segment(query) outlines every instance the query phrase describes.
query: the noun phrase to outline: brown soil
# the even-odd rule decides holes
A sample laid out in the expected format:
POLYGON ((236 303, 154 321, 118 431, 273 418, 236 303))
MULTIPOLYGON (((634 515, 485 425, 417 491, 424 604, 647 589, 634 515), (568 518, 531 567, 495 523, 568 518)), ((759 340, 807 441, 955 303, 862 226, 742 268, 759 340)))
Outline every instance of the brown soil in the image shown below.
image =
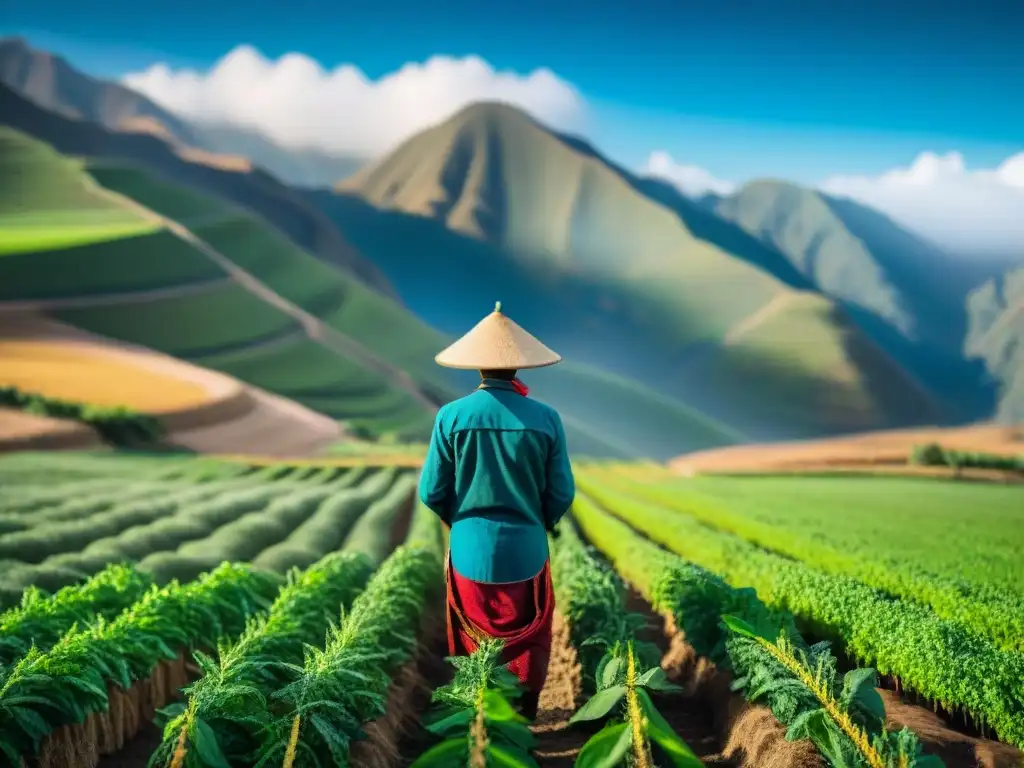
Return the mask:
POLYGON ((33 761, 23 761, 37 768, 136 768, 145 764, 161 740, 161 732, 151 721, 156 710, 181 697, 178 690, 188 684, 190 678, 183 654, 175 660, 159 664, 148 679, 137 682, 126 691, 112 685, 108 690, 109 706, 106 712, 90 715, 84 723, 59 728, 43 741, 38 758, 33 761))
POLYGON ((73 450, 101 448, 105 445, 96 432, 83 424, 67 420, 38 416, 7 408, 0 408, 0 452, 27 450, 73 450))
MULTIPOLYGON (((146 348, 92 334, 32 312, 0 312, 0 339, 49 345, 55 350, 53 357, 59 361, 61 350, 66 350, 69 359, 92 355, 99 361, 116 361, 120 366, 128 365, 153 376, 198 388, 207 395, 203 401, 186 407, 148 410, 161 419, 169 432, 168 443, 203 453, 227 453, 245 450, 268 456, 312 456, 342 437, 343 431, 337 423, 294 402, 242 383, 223 374, 196 366, 146 348)), ((6 447, 0 430, 0 451, 6 447)))
MULTIPOLYGON (((1024 453, 1024 427, 981 424, 965 427, 949 428, 925 428, 874 432, 817 440, 757 445, 743 445, 697 452, 677 457, 669 462, 669 467, 680 474, 751 472, 860 471, 870 470, 878 473, 944 477, 955 475, 952 469, 940 467, 916 467, 905 464, 914 446, 935 442, 946 448, 1013 456, 1024 453)), ((961 472, 962 477, 996 480, 1015 479, 1013 473, 972 469, 961 472)))
MULTIPOLYGON (((385 714, 364 726, 368 739, 355 743, 350 750, 350 763, 361 768, 394 768, 407 763, 406 759, 410 754, 404 746, 416 737, 420 731, 417 715, 427 708, 435 684, 439 658, 437 652, 444 642, 444 615, 428 607, 423 617, 413 658, 400 669, 393 679, 388 692, 385 714)), ((412 760, 421 753, 421 749, 411 753, 412 760)))
POLYGON ((951 728, 949 723, 937 714, 923 707, 908 703, 893 691, 878 689, 885 706, 889 725, 893 728, 907 727, 917 733, 927 753, 938 755, 948 768, 973 768, 978 765, 984 768, 1021 768, 1024 764, 1024 753, 1014 747, 994 741, 969 735, 951 728))

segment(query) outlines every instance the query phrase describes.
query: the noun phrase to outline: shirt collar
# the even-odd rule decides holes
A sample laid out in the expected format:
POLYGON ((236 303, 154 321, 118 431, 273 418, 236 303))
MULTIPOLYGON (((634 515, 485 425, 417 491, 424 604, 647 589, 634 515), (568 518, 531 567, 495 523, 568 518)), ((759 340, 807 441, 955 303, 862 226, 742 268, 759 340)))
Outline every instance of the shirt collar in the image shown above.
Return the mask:
POLYGON ((512 382, 500 379, 489 378, 481 379, 481 383, 478 385, 478 389, 502 389, 511 391, 515 391, 512 382))

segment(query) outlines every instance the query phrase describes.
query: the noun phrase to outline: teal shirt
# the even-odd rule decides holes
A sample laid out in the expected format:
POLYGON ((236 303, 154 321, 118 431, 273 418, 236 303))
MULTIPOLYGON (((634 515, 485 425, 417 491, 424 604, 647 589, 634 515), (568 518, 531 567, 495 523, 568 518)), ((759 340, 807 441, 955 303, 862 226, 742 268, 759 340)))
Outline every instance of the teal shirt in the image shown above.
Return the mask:
POLYGON ((568 456, 563 425, 555 409, 515 392, 508 381, 485 380, 477 391, 445 405, 438 412, 418 488, 422 502, 451 527, 449 541, 452 565, 461 576, 482 583, 507 583, 528 580, 539 573, 548 557, 547 534, 567 511, 575 496, 575 485, 568 456))

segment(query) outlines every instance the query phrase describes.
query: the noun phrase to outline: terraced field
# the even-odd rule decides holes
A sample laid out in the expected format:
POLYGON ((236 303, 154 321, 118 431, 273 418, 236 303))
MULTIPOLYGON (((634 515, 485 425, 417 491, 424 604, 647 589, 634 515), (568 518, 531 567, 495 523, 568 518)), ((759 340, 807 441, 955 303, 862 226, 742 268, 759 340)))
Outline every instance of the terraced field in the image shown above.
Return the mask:
MULTIPOLYGON (((192 766, 617 765, 862 766, 1018 766, 1024 741, 1024 677, 1017 625, 1021 593, 1016 561, 979 558, 968 582, 954 581, 954 561, 907 559, 900 571, 895 554, 914 540, 914 510, 933 507, 932 527, 918 549, 936 548, 944 529, 962 534, 923 489, 942 486, 917 480, 919 504, 853 516, 848 507, 895 489, 871 481, 828 523, 810 513, 836 501, 836 487, 789 479, 675 479, 654 465, 580 465, 578 501, 551 543, 557 606, 554 648, 538 719, 530 724, 516 711, 519 691, 499 665, 500 648, 487 644, 456 670, 443 663, 443 530, 432 514, 414 504, 415 453, 389 467, 385 456, 341 457, 298 463, 143 454, 22 453, 0 461, 0 764, 52 766, 192 766), (884 521, 893 533, 883 546, 868 546, 884 521), (955 599, 955 589, 969 587, 985 600, 955 599)), ((1021 539, 1013 501, 965 484, 955 504, 975 503, 997 521, 1005 550, 1021 539)), ((1001 550, 981 530, 960 551, 1001 550)))
POLYGON ((45 312, 82 330, 139 345, 212 368, 299 402, 332 418, 348 420, 372 433, 428 434, 434 404, 418 390, 443 391, 447 383, 428 351, 445 346, 442 338, 389 299, 362 284, 350 274, 308 254, 270 224, 219 199, 167 183, 138 168, 70 159, 22 133, 0 128, 0 177, 6 180, 0 200, 0 311, 45 312), (284 367, 292 371, 288 382, 276 374, 284 367))

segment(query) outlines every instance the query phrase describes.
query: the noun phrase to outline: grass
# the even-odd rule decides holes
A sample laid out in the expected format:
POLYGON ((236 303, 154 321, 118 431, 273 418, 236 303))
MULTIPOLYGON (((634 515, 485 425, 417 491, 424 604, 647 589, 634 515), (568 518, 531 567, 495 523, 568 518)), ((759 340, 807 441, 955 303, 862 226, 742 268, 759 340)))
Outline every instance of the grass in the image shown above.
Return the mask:
POLYGON ((74 217, 67 217, 65 224, 52 221, 38 224, 23 220, 16 216, 0 216, 0 256, 58 250, 98 242, 107 242, 151 233, 159 229, 158 224, 142 221, 74 221, 74 217))
POLYGON ((216 198, 200 194, 193 190, 162 182, 142 168, 119 165, 106 161, 90 160, 86 166, 87 173, 100 185, 134 200, 153 211, 187 226, 194 220, 208 221, 212 218, 231 215, 234 208, 216 198))
POLYGON ((1024 518, 1021 514, 1021 490, 1014 486, 911 478, 699 477, 658 483, 656 487, 682 505, 712 502, 745 519, 765 525, 782 535, 820 543, 843 552, 868 554, 872 560, 897 568, 912 568, 980 586, 999 585, 1024 596, 1024 563, 1019 556, 1024 543, 1024 518))
POLYGON ((262 301, 237 284, 226 284, 211 291, 136 303, 65 310, 53 313, 61 320, 91 332, 150 347, 172 355, 188 359, 212 354, 225 349, 250 344, 297 327, 291 317, 262 301))
POLYGON ((0 356, 4 361, 0 374, 0 386, 15 386, 22 390, 36 392, 51 398, 81 401, 100 406, 125 406, 141 412, 156 413, 173 411, 198 405, 208 400, 208 394, 203 387, 195 383, 147 369, 142 363, 100 352, 84 350, 76 345, 57 341, 41 342, 0 339, 0 356))

